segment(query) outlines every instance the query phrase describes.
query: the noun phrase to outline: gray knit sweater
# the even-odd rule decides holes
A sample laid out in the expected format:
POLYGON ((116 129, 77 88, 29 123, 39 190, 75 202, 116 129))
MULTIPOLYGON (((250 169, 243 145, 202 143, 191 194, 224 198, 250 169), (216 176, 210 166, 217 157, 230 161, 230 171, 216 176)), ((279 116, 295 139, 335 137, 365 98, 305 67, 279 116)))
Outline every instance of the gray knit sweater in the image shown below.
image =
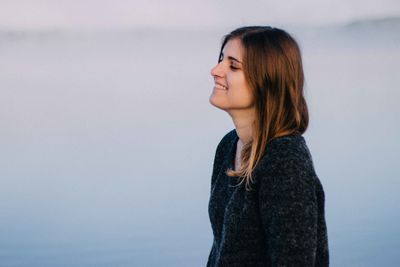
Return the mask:
POLYGON ((222 138, 216 150, 211 183, 211 192, 208 210, 214 238, 206 267, 307 266, 329 266, 329 258, 327 232, 324 210, 324 190, 314 170, 312 159, 304 138, 300 135, 290 135, 276 138, 267 144, 265 154, 253 173, 252 191, 245 191, 245 183, 235 187, 238 183, 237 178, 228 176, 224 173, 229 167, 233 168, 238 138, 236 131, 232 130, 222 138))

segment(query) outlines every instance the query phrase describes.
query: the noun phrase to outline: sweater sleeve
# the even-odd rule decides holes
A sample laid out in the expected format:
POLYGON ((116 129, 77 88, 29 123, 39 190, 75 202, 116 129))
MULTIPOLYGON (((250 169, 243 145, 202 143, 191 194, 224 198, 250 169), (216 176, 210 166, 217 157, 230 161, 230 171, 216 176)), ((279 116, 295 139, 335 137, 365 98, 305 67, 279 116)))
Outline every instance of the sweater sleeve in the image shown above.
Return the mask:
POLYGON ((318 206, 315 190, 315 180, 310 171, 306 161, 300 157, 285 158, 270 160, 264 170, 260 181, 259 194, 259 206, 261 221, 265 236, 265 241, 267 245, 266 257, 272 266, 314 266, 316 259, 317 242, 318 206))

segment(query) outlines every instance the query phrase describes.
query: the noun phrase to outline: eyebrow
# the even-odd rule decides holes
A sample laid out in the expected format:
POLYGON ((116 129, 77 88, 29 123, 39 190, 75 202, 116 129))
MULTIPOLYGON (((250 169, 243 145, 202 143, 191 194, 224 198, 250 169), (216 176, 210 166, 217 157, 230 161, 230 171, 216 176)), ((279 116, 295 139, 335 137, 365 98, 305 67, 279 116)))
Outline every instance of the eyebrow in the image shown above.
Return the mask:
MULTIPOLYGON (((234 57, 230 56, 226 57, 230 60, 236 61, 237 62, 241 64, 243 63, 234 57)), ((221 53, 221 56, 224 57, 224 55, 225 54, 221 53)))
POLYGON ((241 62, 237 59, 231 56, 228 56, 228 59, 235 61, 241 64, 243 63, 241 62))

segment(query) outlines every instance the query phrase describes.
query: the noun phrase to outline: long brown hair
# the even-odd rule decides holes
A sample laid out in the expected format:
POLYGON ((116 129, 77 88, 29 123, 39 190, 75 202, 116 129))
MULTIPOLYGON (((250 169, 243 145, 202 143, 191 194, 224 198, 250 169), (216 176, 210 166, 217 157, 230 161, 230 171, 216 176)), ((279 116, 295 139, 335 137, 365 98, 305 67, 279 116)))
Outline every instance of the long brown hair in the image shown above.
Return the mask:
POLYGON ((277 137, 295 134, 302 134, 307 130, 309 119, 307 105, 303 94, 304 76, 300 49, 296 41, 284 30, 267 26, 252 26, 239 28, 224 36, 219 57, 220 59, 224 47, 228 41, 236 38, 240 40, 243 48, 243 72, 255 99, 256 117, 252 127, 252 140, 243 146, 241 157, 242 164, 238 172, 228 168, 227 172, 228 176, 241 178, 239 185, 244 181, 248 190, 252 181, 252 173, 266 151, 266 144, 277 137))

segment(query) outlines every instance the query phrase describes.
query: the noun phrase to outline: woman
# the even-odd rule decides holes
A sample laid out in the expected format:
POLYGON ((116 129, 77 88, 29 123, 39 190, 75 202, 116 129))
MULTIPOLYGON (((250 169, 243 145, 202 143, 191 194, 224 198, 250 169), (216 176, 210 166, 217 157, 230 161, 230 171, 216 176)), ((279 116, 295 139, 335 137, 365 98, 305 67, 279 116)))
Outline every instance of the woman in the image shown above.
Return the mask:
POLYGON ((235 128, 224 136, 217 146, 212 175, 211 194, 209 204, 209 213, 214 239, 207 266, 211 267, 224 266, 329 266, 327 231, 324 212, 324 191, 314 169, 311 155, 302 134, 306 131, 308 124, 308 110, 303 94, 304 78, 300 50, 295 40, 287 32, 276 28, 256 26, 236 29, 223 39, 218 63, 211 71, 215 85, 209 100, 212 105, 227 112, 232 118, 235 128))

